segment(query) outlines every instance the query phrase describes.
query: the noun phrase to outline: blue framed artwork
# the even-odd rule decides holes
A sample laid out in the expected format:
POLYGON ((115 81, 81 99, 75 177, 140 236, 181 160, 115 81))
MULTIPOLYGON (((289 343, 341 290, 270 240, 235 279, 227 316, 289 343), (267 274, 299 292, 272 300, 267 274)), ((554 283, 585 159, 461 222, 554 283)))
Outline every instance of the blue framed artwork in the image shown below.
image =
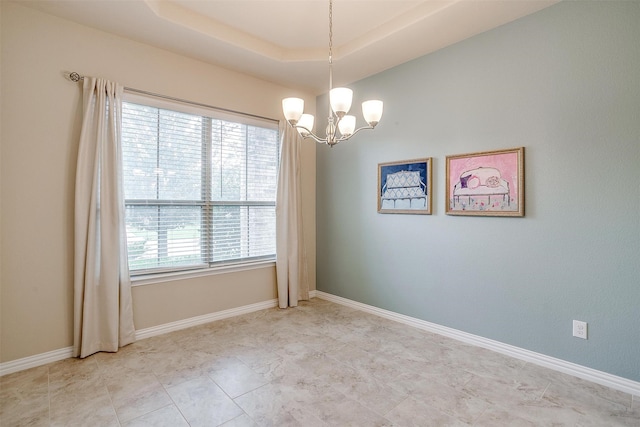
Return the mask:
POLYGON ((378 213, 386 213, 427 214, 431 214, 432 198, 432 158, 427 158, 413 160, 392 162, 378 164, 378 213))

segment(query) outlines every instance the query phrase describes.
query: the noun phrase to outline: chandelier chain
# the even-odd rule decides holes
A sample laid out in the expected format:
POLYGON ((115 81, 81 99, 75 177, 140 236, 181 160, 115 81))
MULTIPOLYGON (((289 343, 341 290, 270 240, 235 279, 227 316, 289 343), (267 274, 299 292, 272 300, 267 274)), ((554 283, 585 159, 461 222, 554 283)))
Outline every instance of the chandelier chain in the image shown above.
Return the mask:
MULTIPOLYGON (((333 16, 332 11, 332 0, 329 0, 329 93, 333 88, 333 71, 332 50, 332 20, 333 16)), ((333 124, 333 115, 330 104, 329 106, 329 118, 328 116, 329 124, 329 128, 333 124)))
POLYGON ((332 62, 332 12, 332 1, 330 0, 329 3, 329 60, 331 64, 332 62))
POLYGON ((378 123, 382 114, 382 101, 376 100, 370 100, 362 103, 363 114, 367 122, 366 126, 356 128, 355 117, 347 115, 351 105, 352 97, 352 91, 347 88, 333 88, 333 0, 329 0, 329 89, 328 122, 325 132, 326 137, 322 138, 315 134, 312 130, 315 118, 310 114, 304 114, 304 100, 300 98, 289 98, 283 99, 283 110, 289 125, 297 129, 302 138, 311 138, 320 143, 324 143, 332 147, 342 141, 347 140, 361 131, 367 129, 374 129, 378 123), (335 93, 335 104, 334 101, 334 91, 335 93))

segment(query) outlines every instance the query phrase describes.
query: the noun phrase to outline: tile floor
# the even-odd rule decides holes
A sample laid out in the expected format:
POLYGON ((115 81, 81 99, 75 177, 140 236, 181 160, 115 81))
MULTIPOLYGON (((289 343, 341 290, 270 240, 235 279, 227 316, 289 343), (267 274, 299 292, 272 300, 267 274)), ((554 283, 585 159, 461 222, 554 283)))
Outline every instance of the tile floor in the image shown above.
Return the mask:
POLYGON ((640 398, 482 349, 326 301, 316 299, 289 310, 269 309, 139 341, 114 354, 100 353, 83 360, 70 359, 0 377, 0 426, 13 426, 263 426, 615 426, 640 426, 640 398))

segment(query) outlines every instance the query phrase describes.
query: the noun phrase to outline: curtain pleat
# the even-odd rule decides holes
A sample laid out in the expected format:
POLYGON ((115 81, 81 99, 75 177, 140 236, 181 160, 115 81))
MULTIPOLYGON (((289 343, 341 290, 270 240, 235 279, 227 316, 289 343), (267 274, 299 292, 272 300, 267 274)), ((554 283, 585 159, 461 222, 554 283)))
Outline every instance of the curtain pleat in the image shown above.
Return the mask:
POLYGON ((293 129, 285 122, 280 122, 281 150, 280 167, 278 175, 276 202, 276 271, 278 302, 280 308, 294 307, 298 305, 298 300, 309 300, 309 293, 306 253, 304 245, 302 207, 301 174, 300 166, 301 160, 301 139, 297 131, 293 129))
POLYGON ((123 87, 116 83, 93 77, 85 77, 83 89, 83 119, 77 163, 75 198, 74 313, 74 355, 83 358, 99 351, 113 352, 135 340, 135 330, 133 322, 131 287, 128 268, 122 175, 121 126, 123 87))

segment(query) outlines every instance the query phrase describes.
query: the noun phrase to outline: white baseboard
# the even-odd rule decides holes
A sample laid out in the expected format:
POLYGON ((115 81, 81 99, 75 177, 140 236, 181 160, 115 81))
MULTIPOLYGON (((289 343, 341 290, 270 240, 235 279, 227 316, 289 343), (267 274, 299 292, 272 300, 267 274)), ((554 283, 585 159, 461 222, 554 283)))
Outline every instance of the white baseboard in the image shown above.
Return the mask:
MULTIPOLYGON (((271 300, 208 314, 139 330, 136 331, 136 340, 139 340, 170 332, 227 318, 275 307, 277 306, 277 299, 271 300)), ((68 347, 7 362, 0 363, 0 377, 9 374, 69 358, 73 356, 73 347, 68 347)))
POLYGON ((522 360, 558 371, 640 397, 640 382, 634 381, 535 352, 524 349, 454 329, 368 305, 320 291, 315 291, 313 296, 343 305, 431 332, 484 348, 522 360))
POLYGON ((2 376, 24 370, 69 358, 73 356, 73 347, 69 347, 47 352, 7 362, 0 363, 0 376, 2 376))
POLYGON ((136 340, 139 340, 191 327, 219 320, 266 309, 277 307, 278 303, 277 299, 266 301, 208 314, 152 327, 136 330, 136 340))

